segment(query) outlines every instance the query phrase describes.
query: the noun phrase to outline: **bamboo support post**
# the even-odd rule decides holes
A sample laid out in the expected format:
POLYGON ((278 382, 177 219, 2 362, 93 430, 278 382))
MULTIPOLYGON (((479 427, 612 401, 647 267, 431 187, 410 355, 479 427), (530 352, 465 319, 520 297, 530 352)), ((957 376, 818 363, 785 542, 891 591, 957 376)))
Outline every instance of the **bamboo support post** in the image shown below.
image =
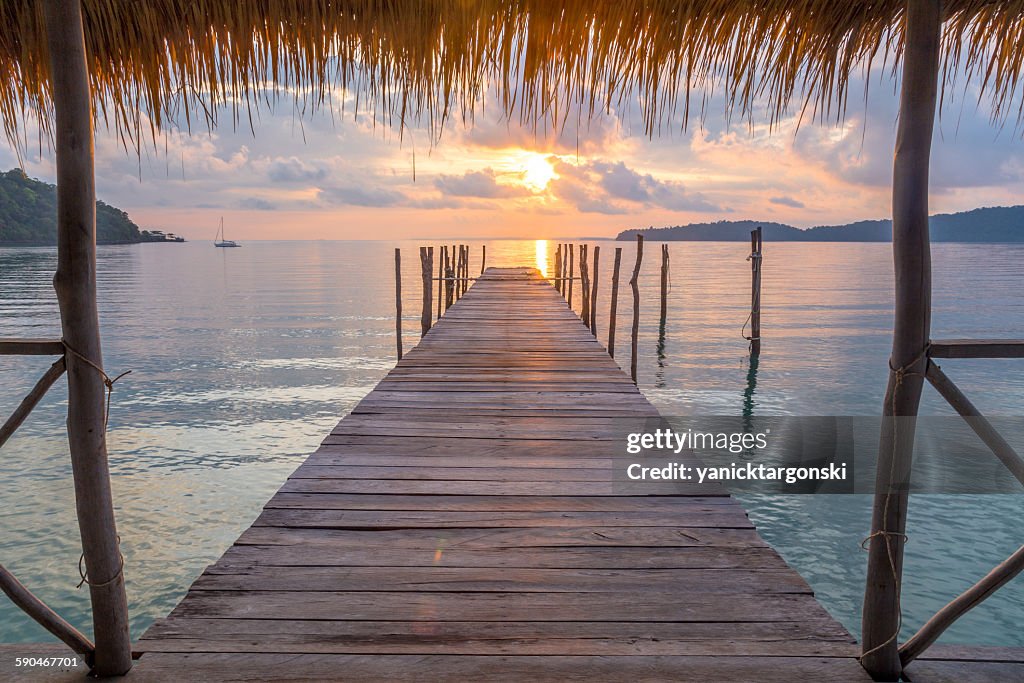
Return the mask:
POLYGON ((637 234, 636 260, 630 284, 633 296, 633 311, 631 341, 631 377, 634 383, 637 384, 638 348, 639 320, 640 295, 639 294, 639 277, 641 268, 643 253, 643 235, 637 234))
MULTIPOLYGON (((402 331, 402 308, 401 285, 401 261, 400 248, 395 248, 395 281, 396 303, 396 334, 397 356, 399 362, 402 358, 403 354, 402 331)), ((421 262, 424 260, 423 247, 421 247, 420 252, 421 262)))
POLYGON ((918 657, 933 643, 962 615, 982 602, 993 593, 1018 575, 1024 568, 1024 546, 1021 547, 979 581, 941 609, 913 636, 899 649, 901 664, 905 666, 918 657))
POLYGON ((440 319, 442 313, 443 291, 444 290, 443 283, 445 264, 447 257, 447 247, 442 246, 439 247, 438 268, 438 284, 437 311, 437 318, 440 319))
POLYGON ((895 144, 893 186, 893 244, 895 275, 895 320, 889 378, 883 409, 884 420, 880 440, 862 620, 862 665, 875 680, 898 680, 903 672, 898 650, 898 633, 901 623, 900 599, 908 492, 905 486, 893 487, 896 482, 907 481, 911 469, 914 437, 913 417, 917 415, 927 362, 927 346, 930 335, 931 277, 928 214, 929 160, 937 97, 942 11, 941 0, 908 0, 905 18, 904 48, 899 119, 895 144))
POLYGON ((485 270, 486 264, 486 243, 482 247, 482 253, 481 262, 480 275, 483 275, 485 270))
POLYGON ((661 249, 662 258, 661 267, 661 277, 660 286, 661 284, 660 317, 661 325, 664 326, 667 318, 667 301, 669 274, 669 250, 667 244, 662 244, 661 249))
POLYGON ((20 426, 54 383, 62 376, 66 369, 65 359, 62 357, 55 362, 51 366, 37 382, 29 393, 0 428, 0 447, 2 447, 10 437, 20 426))
POLYGON ((572 309, 574 265, 574 252, 573 254, 574 247, 570 243, 568 246, 568 283, 567 281, 568 288, 567 301, 570 309, 572 309))
POLYGON ((751 263, 751 305, 750 318, 751 332, 748 338, 750 343, 750 351, 752 355, 759 355, 761 348, 761 295, 762 267, 763 259, 762 252, 763 246, 761 226, 751 231, 751 253, 749 259, 751 263))
POLYGON ((74 627, 62 618, 20 583, 14 575, 0 564, 0 588, 14 604, 50 633, 63 642, 73 651, 83 656, 87 664, 92 665, 94 660, 95 648, 92 642, 74 627))
POLYGON ((432 280, 433 266, 433 247, 420 247, 422 290, 421 325, 421 338, 431 329, 432 323, 433 279, 432 280))
POLYGON ((608 351, 610 356, 614 359, 615 346, 617 306, 622 248, 616 246, 612 273, 610 307, 608 341, 608 351))
POLYGON ((96 208, 93 141, 93 110, 80 0, 49 0, 42 4, 49 51, 57 175, 57 223, 58 265, 54 280, 60 310, 63 340, 75 352, 67 355, 68 393, 67 427, 74 480, 77 514, 92 607, 95 644, 94 672, 101 676, 125 674, 132 666, 130 637, 122 558, 119 546, 109 474, 106 441, 106 390, 103 373, 99 321, 96 294, 96 208))
POLYGON ((592 286, 589 303, 590 319, 590 328, 593 335, 597 338, 596 317, 598 290, 599 268, 599 259, 600 247, 595 245, 593 253, 593 263, 592 286))
POLYGON ((589 278, 588 259, 587 254, 588 248, 586 244, 579 245, 579 259, 581 286, 581 318, 585 326, 589 327, 590 305, 590 295, 589 278))
POLYGON ((961 415, 972 429, 998 458, 1023 485, 1024 483, 1024 462, 1013 448, 950 379, 942 371, 939 366, 930 362, 926 372, 926 377, 947 402, 961 415))

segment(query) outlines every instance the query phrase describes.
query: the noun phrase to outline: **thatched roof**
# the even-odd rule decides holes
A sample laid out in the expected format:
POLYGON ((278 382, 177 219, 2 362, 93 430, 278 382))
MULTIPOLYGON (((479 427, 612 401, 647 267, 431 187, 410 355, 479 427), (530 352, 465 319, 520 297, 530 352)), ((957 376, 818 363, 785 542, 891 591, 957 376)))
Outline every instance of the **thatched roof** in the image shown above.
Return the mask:
MULTIPOLYGON (((136 142, 172 119, 194 124, 188 114, 201 111, 202 124, 214 125, 224 105, 236 122, 286 97, 308 113, 341 87, 357 95, 359 108, 392 123, 422 116, 435 128, 453 115, 469 117, 481 105, 486 88, 492 88, 509 115, 532 121, 557 121, 581 111, 583 116, 637 97, 649 134, 668 123, 682 124, 700 110, 710 88, 724 95, 731 113, 776 117, 809 106, 820 118, 838 118, 844 112, 850 76, 880 60, 893 67, 900 60, 903 0, 151 0, 82 0, 98 118, 136 142)), ((945 66, 948 74, 966 75, 983 87, 997 120, 1022 116, 1017 87, 1024 58, 1024 0, 945 0, 945 66)), ((0 115, 10 136, 22 130, 25 118, 49 121, 48 59, 39 0, 4 0, 0 5, 0 115)))

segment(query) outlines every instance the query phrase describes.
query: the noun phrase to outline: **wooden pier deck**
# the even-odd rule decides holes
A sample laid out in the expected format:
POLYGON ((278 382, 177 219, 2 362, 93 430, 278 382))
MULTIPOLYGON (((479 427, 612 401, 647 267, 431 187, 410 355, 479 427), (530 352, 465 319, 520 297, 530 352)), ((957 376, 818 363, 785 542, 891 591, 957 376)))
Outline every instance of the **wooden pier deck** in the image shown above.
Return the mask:
POLYGON ((656 417, 656 412, 546 280, 533 269, 490 269, 300 466, 231 548, 202 574, 170 616, 155 623, 136 645, 142 655, 132 675, 141 678, 184 675, 204 680, 344 678, 350 680, 799 680, 869 680, 857 662, 854 640, 817 602, 807 584, 758 535, 740 505, 721 490, 703 487, 661 489, 649 483, 632 492, 612 483, 611 458, 623 447, 609 426, 609 417, 656 417))

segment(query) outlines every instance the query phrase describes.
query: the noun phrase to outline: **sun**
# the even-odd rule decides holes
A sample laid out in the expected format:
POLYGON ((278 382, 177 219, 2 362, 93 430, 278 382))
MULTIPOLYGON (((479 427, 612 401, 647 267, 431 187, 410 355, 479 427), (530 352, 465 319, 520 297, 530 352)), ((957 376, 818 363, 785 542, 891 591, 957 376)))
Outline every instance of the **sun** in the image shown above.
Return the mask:
POLYGON ((546 156, 535 154, 531 154, 524 159, 521 166, 522 184, 536 192, 544 191, 548 185, 557 175, 553 167, 546 156))

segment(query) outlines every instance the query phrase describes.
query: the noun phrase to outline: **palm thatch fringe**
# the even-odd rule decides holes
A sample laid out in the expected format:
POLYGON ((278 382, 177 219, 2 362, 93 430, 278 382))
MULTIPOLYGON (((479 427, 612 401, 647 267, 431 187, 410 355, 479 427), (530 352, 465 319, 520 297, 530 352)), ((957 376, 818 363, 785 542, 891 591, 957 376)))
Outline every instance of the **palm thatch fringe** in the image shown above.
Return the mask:
MULTIPOLYGON (((137 147, 170 124, 215 126, 223 116, 237 126, 284 99, 302 113, 314 112, 334 97, 381 122, 399 126, 414 120, 438 132, 451 117, 470 120, 490 88, 508 115, 529 123, 560 125, 571 115, 585 116, 637 100, 648 135, 703 113, 712 92, 724 95, 729 114, 749 118, 766 114, 773 123, 794 108, 822 120, 840 120, 845 112, 851 76, 879 61, 895 68, 903 51, 903 0, 624 0, 597 3, 587 0, 272 0, 82 0, 96 118, 119 132, 126 145, 137 147)), ((943 48, 946 86, 965 76, 981 84, 996 120, 1024 117, 1024 102, 1017 91, 1024 59, 1024 0, 945 0, 943 48)), ((8 138, 23 142, 28 121, 38 120, 47 136, 52 126, 52 97, 40 0, 5 0, 0 6, 0 113, 8 138)))

